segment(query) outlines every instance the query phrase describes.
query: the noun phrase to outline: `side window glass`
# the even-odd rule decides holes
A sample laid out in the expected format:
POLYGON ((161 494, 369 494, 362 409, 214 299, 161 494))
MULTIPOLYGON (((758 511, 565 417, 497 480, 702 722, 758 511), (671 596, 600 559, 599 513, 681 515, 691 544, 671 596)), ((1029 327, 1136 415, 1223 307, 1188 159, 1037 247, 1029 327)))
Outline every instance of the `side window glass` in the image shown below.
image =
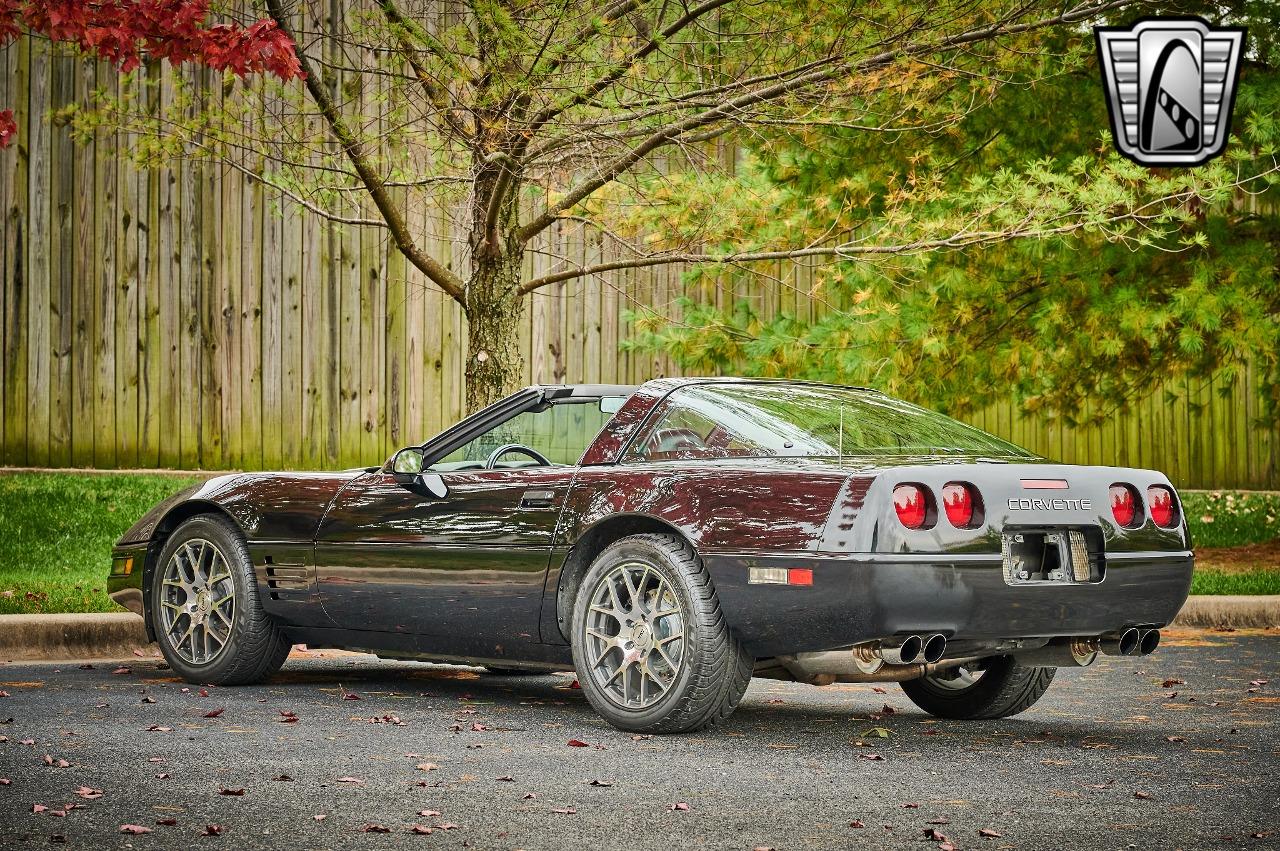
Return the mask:
MULTIPOLYGON (((574 465, 614 413, 593 400, 589 403, 555 404, 542 411, 530 411, 522 413, 462 446, 430 466, 433 471, 484 470, 493 451, 503 446, 516 445, 533 449, 555 465, 574 465)), ((542 465, 536 459, 518 452, 510 452, 497 460, 495 469, 515 469, 542 465)))
POLYGON ((651 429, 628 453, 629 459, 651 461, 716 459, 738 457, 749 457, 762 454, 761 448, 743 436, 699 410, 674 402, 669 402, 651 429))

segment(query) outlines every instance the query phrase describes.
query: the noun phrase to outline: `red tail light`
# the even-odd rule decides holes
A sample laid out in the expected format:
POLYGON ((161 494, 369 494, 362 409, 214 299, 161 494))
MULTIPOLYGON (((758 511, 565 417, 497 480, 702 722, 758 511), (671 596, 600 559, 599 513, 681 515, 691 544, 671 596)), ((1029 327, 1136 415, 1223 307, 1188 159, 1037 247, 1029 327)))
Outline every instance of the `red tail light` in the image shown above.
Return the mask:
POLYGON ((909 484, 902 484, 894 488, 893 495, 894 507, 900 522, 906 527, 912 529, 919 529, 924 528, 929 518, 929 499, 927 490, 921 486, 909 484))
POLYGON ((980 498, 974 487, 966 483, 948 483, 942 490, 942 501, 946 515, 951 524, 957 528, 971 528, 976 525, 979 518, 980 498))
POLYGON ((1140 502, 1136 490, 1130 485, 1117 483, 1111 486, 1109 490, 1112 513, 1118 525, 1125 528, 1133 527, 1139 516, 1140 502))
POLYGON ((1173 528, 1180 520, 1171 489, 1161 486, 1152 486, 1147 489, 1147 500, 1150 513, 1156 525, 1165 528, 1173 528))

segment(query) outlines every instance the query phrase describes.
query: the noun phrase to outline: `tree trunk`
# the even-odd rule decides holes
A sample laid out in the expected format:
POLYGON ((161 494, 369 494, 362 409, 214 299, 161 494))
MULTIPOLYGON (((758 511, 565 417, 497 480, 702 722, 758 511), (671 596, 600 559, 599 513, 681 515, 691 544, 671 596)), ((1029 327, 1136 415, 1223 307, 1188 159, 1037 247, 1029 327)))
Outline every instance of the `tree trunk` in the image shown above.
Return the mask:
POLYGON ((519 324, 523 314, 523 301, 518 292, 524 249, 517 243, 509 242, 500 254, 477 257, 467 291, 468 351, 465 374, 466 386, 466 406, 469 412, 474 412, 508 395, 516 389, 521 379, 524 363, 519 343, 519 324))

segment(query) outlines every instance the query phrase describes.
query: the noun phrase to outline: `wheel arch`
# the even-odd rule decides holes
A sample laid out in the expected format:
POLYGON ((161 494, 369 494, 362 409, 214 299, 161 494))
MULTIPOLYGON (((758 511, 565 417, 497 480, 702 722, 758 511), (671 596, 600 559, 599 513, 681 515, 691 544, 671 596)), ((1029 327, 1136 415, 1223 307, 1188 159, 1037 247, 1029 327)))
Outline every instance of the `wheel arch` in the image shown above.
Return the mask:
POLYGON ((156 641, 150 601, 152 578, 162 552, 169 538, 182 523, 193 517, 204 515, 213 515, 226 519, 243 537, 244 531, 231 513, 215 502, 199 499, 192 499, 180 503, 173 507, 157 522, 147 546, 142 575, 143 618, 148 641, 156 641))
POLYGON ((569 630, 573 606, 582 580, 591 564, 604 549, 621 539, 635 535, 656 533, 673 535, 687 542, 696 550, 696 544, 685 532, 670 522, 645 514, 618 514, 600 520, 577 538, 569 550, 559 572, 556 602, 557 625, 562 636, 566 642, 570 641, 569 630))

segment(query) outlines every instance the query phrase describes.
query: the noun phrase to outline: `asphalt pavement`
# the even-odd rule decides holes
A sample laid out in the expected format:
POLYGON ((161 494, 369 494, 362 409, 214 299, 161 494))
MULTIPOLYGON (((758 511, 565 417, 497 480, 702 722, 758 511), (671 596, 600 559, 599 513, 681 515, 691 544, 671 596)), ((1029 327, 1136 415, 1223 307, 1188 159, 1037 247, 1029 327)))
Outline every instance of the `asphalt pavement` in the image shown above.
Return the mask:
POLYGON ((812 687, 756 679, 736 714, 723 726, 691 737, 634 737, 611 729, 592 713, 571 675, 497 676, 475 669, 378 660, 370 656, 324 652, 296 653, 275 680, 260 687, 203 689, 178 681, 157 658, 133 658, 122 663, 0 664, 0 844, 6 847, 157 848, 689 848, 1124 849, 1280 847, 1280 742, 1275 734, 1280 695, 1280 631, 1175 632, 1154 656, 1139 660, 1104 659, 1091 668, 1062 673, 1035 708, 1011 720, 967 723, 936 721, 913 707, 895 684, 812 687))

